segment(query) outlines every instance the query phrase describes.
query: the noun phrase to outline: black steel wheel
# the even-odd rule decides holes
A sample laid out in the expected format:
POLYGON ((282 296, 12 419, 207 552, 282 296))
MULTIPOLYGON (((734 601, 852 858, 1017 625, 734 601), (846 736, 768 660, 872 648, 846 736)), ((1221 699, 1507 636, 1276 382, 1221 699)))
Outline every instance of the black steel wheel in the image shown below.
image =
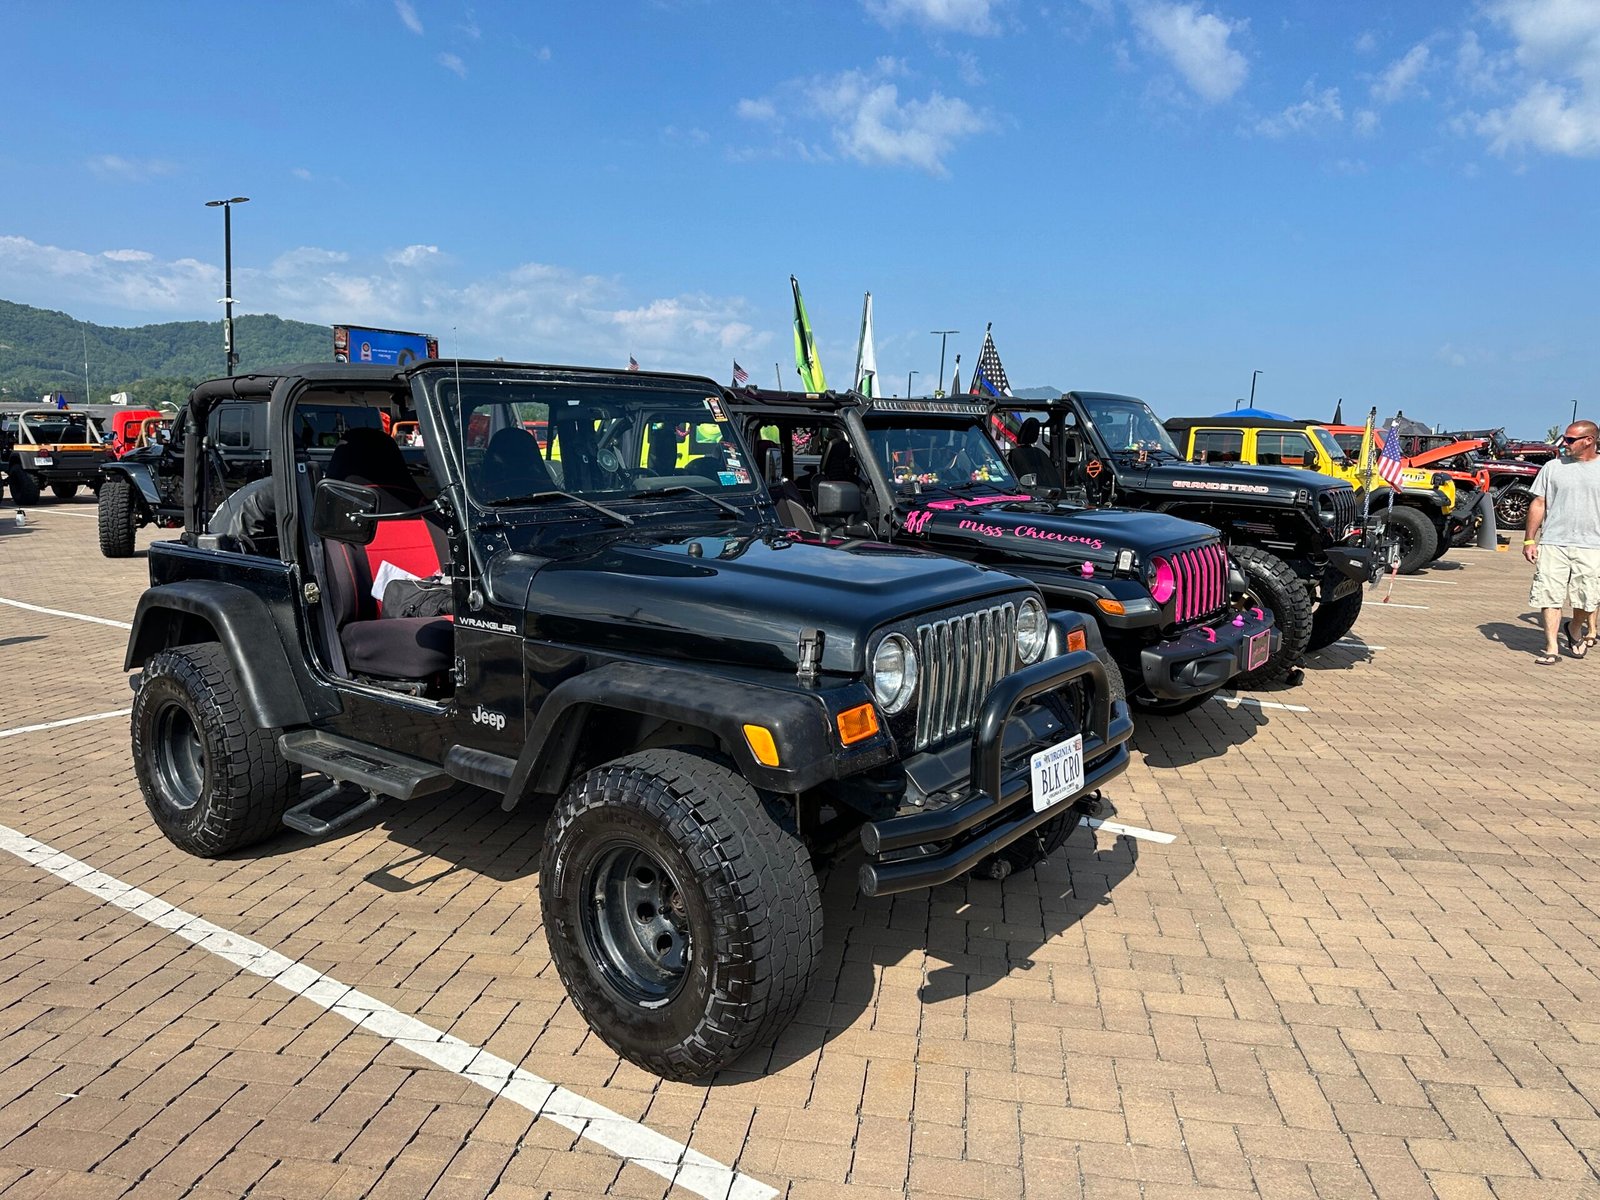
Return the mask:
POLYGON ((1398 542, 1400 549, 1399 574, 1412 575, 1433 561, 1439 539, 1437 530, 1427 516, 1416 508, 1398 504, 1387 513, 1383 521, 1388 534, 1398 542))
POLYGON ((1280 632, 1279 649, 1261 667, 1237 676, 1235 686, 1247 688, 1280 682, 1300 663, 1308 647, 1312 630, 1312 598, 1306 584, 1285 561, 1258 547, 1236 545, 1230 548, 1230 553, 1249 583, 1250 589, 1274 616, 1274 623, 1280 632))
POLYGON ((77 494, 79 485, 75 483, 58 483, 50 485, 50 490, 56 499, 66 501, 73 499, 77 494))
POLYGON ((1309 652, 1327 647, 1342 638, 1353 626, 1360 613, 1364 598, 1363 590, 1358 588, 1350 594, 1319 605, 1313 615, 1311 636, 1307 646, 1309 652))
POLYGON ((118 476, 106 480, 101 488, 97 513, 99 543, 102 554, 109 558, 128 558, 134 554, 136 521, 133 505, 132 484, 128 479, 118 476))
POLYGON ((25 470, 13 468, 10 472, 9 485, 13 500, 19 506, 28 506, 38 503, 41 494, 39 480, 32 474, 25 470))
POLYGON ((591 1028, 618 1054, 652 1073, 674 1080, 700 1080, 769 1040, 788 1023, 806 995, 821 946, 821 907, 816 877, 806 848, 795 832, 773 817, 755 789, 729 766, 687 749, 640 751, 595 768, 575 781, 556 803, 542 851, 540 890, 550 952, 570 997, 591 1028))
POLYGON ((259 841, 280 829, 282 816, 299 792, 300 768, 281 758, 273 731, 256 727, 242 707, 229 661, 217 643, 181 646, 156 655, 146 666, 131 718, 133 756, 136 774, 147 805, 158 827, 178 847, 197 856, 214 857, 259 841))

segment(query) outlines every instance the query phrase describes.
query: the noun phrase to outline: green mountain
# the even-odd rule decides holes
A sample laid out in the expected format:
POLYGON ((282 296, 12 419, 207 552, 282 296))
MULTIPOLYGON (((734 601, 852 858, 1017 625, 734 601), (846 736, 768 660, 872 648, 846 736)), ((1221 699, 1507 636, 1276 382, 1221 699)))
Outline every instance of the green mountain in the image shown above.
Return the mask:
MULTIPOLYGON (((89 401, 104 402, 110 393, 127 391, 141 406, 180 402, 198 381, 225 373, 221 322, 188 321, 124 328, 93 325, 64 314, 0 300, 0 393, 9 402, 35 402, 48 391, 69 391, 75 400, 83 401, 85 354, 89 365, 89 401)), ((235 336, 240 372, 281 363, 332 360, 331 328, 267 315, 244 315, 235 318, 235 336)))

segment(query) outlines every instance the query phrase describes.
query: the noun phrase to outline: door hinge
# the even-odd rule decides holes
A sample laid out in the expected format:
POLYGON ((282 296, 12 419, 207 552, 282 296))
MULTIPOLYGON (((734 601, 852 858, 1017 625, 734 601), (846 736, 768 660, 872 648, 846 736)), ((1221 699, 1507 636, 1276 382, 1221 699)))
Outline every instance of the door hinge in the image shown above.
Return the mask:
POLYGON ((305 584, 303 588, 303 594, 305 601, 308 605, 315 605, 319 603, 321 599, 321 592, 318 584, 313 581, 305 584))

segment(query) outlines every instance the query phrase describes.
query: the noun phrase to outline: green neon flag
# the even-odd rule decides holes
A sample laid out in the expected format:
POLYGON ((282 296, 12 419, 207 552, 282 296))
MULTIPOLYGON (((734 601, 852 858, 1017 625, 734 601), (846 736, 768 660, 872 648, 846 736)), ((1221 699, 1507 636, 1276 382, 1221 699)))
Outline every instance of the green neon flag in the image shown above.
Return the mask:
POLYGON ((794 328, 795 360, 804 389, 808 392, 821 392, 827 390, 825 376, 817 354, 813 332, 801 296, 796 276, 790 275, 795 307, 794 328))

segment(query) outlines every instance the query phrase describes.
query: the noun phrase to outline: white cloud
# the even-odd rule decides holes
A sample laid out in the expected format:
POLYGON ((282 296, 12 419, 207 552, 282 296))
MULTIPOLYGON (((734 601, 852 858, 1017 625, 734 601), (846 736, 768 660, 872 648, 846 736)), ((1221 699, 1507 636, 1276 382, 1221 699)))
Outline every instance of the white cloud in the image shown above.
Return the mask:
POLYGON ((836 144, 845 156, 868 165, 911 166, 941 177, 948 174, 942 159, 957 141, 986 129, 988 123, 964 101, 933 90, 926 99, 900 99, 898 85, 860 71, 849 71, 833 77, 813 79, 804 90, 812 111, 830 121, 836 144))
POLYGON ((770 99, 739 99, 736 109, 737 114, 741 119, 757 121, 770 121, 776 118, 776 108, 770 99))
POLYGON ((1354 48, 1358 54, 1369 55, 1375 52, 1378 47, 1378 40, 1373 31, 1362 31, 1353 44, 1354 48))
POLYGON ((111 154, 95 156, 87 161, 88 169, 101 177, 132 182, 145 182, 158 177, 173 174, 177 168, 172 162, 156 159, 137 159, 111 154))
POLYGON ((1372 136, 1377 132, 1380 126, 1380 117, 1376 111, 1364 109, 1356 112, 1352 122, 1352 128, 1358 136, 1372 136))
MULTIPOLYGON (((304 246, 284 252, 263 268, 234 263, 234 291, 245 313, 270 313, 319 324, 355 321, 384 326, 424 329, 446 340, 445 353, 518 360, 622 363, 630 352, 652 368, 723 372, 730 354, 755 356, 771 343, 742 297, 695 294, 650 298, 631 294, 624 281, 548 264, 525 263, 497 275, 466 279, 451 276, 458 266, 441 247, 415 244, 362 261, 341 250, 304 246)), ((223 281, 221 264, 188 259, 162 260, 145 251, 123 249, 94 253, 40 244, 18 236, 0 236, 0 293, 22 303, 96 314, 111 310, 127 314, 128 323, 215 318, 223 281)))
POLYGON ((994 12, 1002 6, 1002 0, 862 0, 866 11, 886 27, 893 27, 902 23, 915 23, 934 30, 955 32, 978 36, 995 36, 1001 31, 994 12))
POLYGON ((1298 104, 1288 107, 1276 116, 1263 119, 1256 124, 1256 132, 1264 136, 1279 138, 1291 135, 1312 132, 1321 125, 1342 123, 1344 115, 1338 88, 1328 88, 1319 92, 1309 83, 1306 88, 1307 98, 1298 104))
POLYGON ((979 65, 976 55, 968 51, 960 51, 955 55, 957 75, 961 82, 969 87, 981 87, 987 81, 979 65))
POLYGON ((1427 95, 1426 89, 1420 84, 1420 78, 1431 64, 1431 53, 1429 47, 1424 43, 1419 43, 1399 59, 1389 65, 1372 85, 1371 94, 1374 100, 1381 104, 1392 104, 1412 93, 1427 95))
POLYGON ((1243 85, 1250 69, 1244 55, 1228 44, 1231 36, 1247 29, 1248 20, 1232 21, 1202 10, 1198 3, 1172 3, 1155 0, 1138 0, 1132 7, 1132 17, 1145 45, 1167 59, 1201 100, 1214 104, 1230 99, 1243 85))
POLYGON ((419 35, 424 35, 424 28, 414 6, 407 0, 395 0, 395 9, 405 27, 413 33, 419 35))
POLYGON ((454 53, 445 52, 438 55, 437 60, 438 64, 464 80, 467 76, 467 69, 462 59, 454 53))
POLYGON ((310 181, 314 178, 313 174, 308 168, 302 167, 291 168, 291 175, 295 178, 302 181, 310 181))
POLYGON ((1592 0, 1499 0, 1488 7, 1490 18, 1509 32, 1515 44, 1510 56, 1522 75, 1514 83, 1520 95, 1510 104, 1478 117, 1475 128, 1500 155, 1523 148, 1571 156, 1600 155, 1600 4, 1592 0))

